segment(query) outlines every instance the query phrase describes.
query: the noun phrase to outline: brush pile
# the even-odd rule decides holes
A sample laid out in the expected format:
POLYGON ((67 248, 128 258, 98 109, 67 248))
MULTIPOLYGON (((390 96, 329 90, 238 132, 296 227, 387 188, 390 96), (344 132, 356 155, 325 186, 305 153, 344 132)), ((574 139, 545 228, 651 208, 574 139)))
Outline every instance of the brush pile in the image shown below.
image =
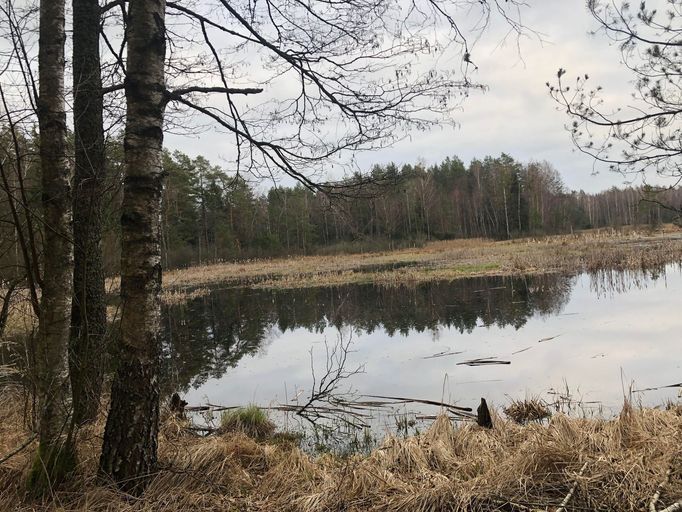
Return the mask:
MULTIPOLYGON (((159 472, 141 500, 127 497, 95 478, 102 423, 81 432, 79 476, 41 503, 24 501, 20 488, 34 444, 0 464, 0 510, 85 512, 220 511, 244 510, 265 511, 470 511, 565 511, 578 510, 602 511, 682 510, 682 489, 682 409, 634 409, 626 403, 619 417, 611 420, 570 418, 558 413, 545 424, 531 423, 524 425, 495 416, 493 430, 482 429, 473 424, 455 425, 445 416, 438 417, 427 431, 419 436, 405 438, 387 437, 382 446, 367 456, 336 457, 329 455, 310 457, 295 446, 255 440, 241 433, 200 438, 180 428, 161 428, 159 472)), ((0 459, 30 438, 16 400, 0 399, 0 459)))

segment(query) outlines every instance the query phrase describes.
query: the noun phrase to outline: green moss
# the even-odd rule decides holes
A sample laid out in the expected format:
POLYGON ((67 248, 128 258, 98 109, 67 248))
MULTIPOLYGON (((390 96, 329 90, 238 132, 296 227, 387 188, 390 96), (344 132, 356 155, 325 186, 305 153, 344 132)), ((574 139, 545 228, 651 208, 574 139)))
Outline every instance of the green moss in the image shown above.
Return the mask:
POLYGON ((42 443, 40 443, 26 482, 26 490, 29 495, 36 497, 44 496, 50 492, 57 486, 67 479, 69 475, 73 473, 77 463, 75 451, 62 442, 55 446, 47 446, 42 443))

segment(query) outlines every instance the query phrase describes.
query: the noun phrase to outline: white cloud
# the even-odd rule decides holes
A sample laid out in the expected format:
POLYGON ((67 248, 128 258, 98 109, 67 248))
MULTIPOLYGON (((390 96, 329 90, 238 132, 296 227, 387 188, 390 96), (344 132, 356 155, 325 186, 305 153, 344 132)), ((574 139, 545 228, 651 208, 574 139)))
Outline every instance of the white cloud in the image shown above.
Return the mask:
MULTIPOLYGON (((532 2, 524 17, 525 24, 540 33, 545 42, 529 37, 518 42, 512 37, 504 38, 508 28, 499 23, 493 25, 471 54, 479 69, 474 78, 490 87, 485 93, 473 93, 455 118, 460 127, 414 133, 390 148, 374 152, 365 152, 357 154, 357 162, 365 169, 376 163, 412 163, 421 158, 428 163, 436 163, 448 156, 457 155, 466 162, 473 158, 505 152, 522 161, 547 160, 559 170, 568 188, 596 191, 625 183, 625 179, 602 168, 598 175, 594 175, 594 160, 574 150, 565 126, 568 119, 549 96, 545 83, 554 81, 559 67, 568 69, 568 77, 589 74, 593 83, 604 86, 605 98, 609 104, 618 105, 627 104, 631 88, 631 76, 621 63, 619 50, 602 34, 590 35, 597 26, 582 0, 532 2)), ((233 141, 229 136, 210 130, 195 139, 169 135, 166 146, 179 149, 193 155, 202 154, 214 160, 230 154, 233 141)))

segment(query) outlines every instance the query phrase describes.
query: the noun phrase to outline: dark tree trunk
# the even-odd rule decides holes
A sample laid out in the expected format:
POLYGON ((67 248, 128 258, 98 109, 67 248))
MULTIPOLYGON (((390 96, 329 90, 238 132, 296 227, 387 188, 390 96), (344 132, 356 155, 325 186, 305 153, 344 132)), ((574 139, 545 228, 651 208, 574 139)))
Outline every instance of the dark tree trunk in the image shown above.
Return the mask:
POLYGON ((35 355, 36 367, 36 381, 40 410, 38 455, 28 479, 29 488, 36 493, 46 492, 63 478, 73 465, 72 451, 68 434, 70 417, 69 386, 67 367, 72 290, 73 250, 71 243, 72 204, 70 182, 70 168, 67 156, 67 130, 64 100, 65 36, 65 0, 40 0, 39 91, 38 109, 43 213, 45 225, 44 236, 44 275, 40 308, 39 329, 35 355))
POLYGON ((160 239, 161 225, 163 116, 166 102, 164 77, 165 35, 164 23, 165 0, 137 0, 129 4, 126 93, 127 103, 127 119, 125 141, 125 159, 126 171, 121 223, 122 232, 121 283, 122 310, 120 339, 117 353, 118 367, 114 380, 100 463, 100 472, 111 477, 126 491, 138 493, 144 490, 156 465, 159 410, 159 392, 161 253, 160 239))
POLYGON ((104 341, 106 330, 106 308, 104 300, 105 291, 101 244, 102 230, 102 205, 104 189, 104 149, 102 89, 99 44, 100 7, 97 0, 73 0, 73 62, 75 157, 74 197, 74 290, 71 323, 70 372, 73 400, 74 423, 78 425, 95 419, 98 410, 102 386, 103 364, 106 348, 104 341))

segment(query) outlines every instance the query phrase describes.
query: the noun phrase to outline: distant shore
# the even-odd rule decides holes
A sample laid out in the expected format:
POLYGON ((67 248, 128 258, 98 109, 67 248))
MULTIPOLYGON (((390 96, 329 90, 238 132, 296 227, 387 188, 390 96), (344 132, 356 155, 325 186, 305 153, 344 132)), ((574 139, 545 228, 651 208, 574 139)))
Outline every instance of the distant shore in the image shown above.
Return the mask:
MULTIPOLYGON (((508 276, 562 272, 567 273, 609 271, 656 271, 669 264, 682 264, 682 228, 666 225, 657 230, 626 228, 620 230, 606 229, 582 231, 574 234, 523 238, 506 241, 483 239, 463 239, 429 242, 421 247, 391 251, 332 255, 300 256, 201 265, 164 271, 161 300, 167 304, 179 304, 210 293, 210 288, 218 286, 230 287, 235 286, 270 289, 284 289, 357 284, 371 284, 396 287, 434 281, 486 276, 508 276)), ((7 331, 29 331, 34 320, 28 302, 18 295, 19 304, 13 308, 9 318, 7 331)), ((107 279, 107 292, 114 296, 118 293, 119 278, 107 279)), ((110 306, 109 316, 113 318, 117 312, 116 306, 110 306)))
POLYGON ((682 229, 672 226, 656 231, 627 229, 621 230, 591 230, 569 235, 524 238, 505 241, 474 239, 429 242, 423 247, 384 252, 322 256, 305 256, 234 263, 223 263, 166 271, 164 275, 164 293, 168 303, 182 299, 182 290, 219 285, 267 288, 293 288, 368 283, 391 286, 438 280, 444 280, 491 275, 515 275, 539 273, 611 270, 648 270, 672 263, 682 263, 682 229))

